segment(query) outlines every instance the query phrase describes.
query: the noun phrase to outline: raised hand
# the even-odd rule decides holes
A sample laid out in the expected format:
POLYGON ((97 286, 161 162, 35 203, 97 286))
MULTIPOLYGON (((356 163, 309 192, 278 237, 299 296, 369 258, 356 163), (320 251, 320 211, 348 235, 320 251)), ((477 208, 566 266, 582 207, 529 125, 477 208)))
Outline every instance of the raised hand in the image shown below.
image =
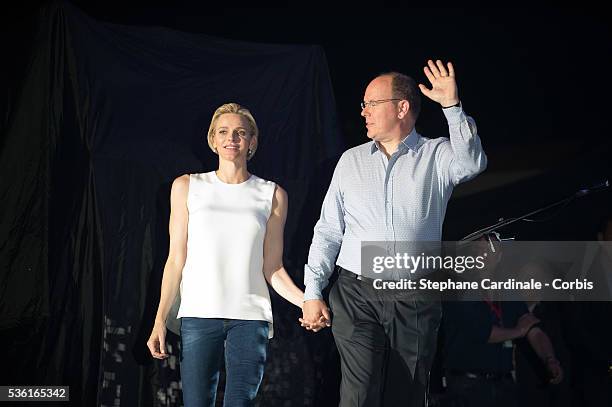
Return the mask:
POLYGON ((424 68, 424 72, 431 84, 432 88, 428 89, 425 85, 419 83, 419 88, 425 96, 438 103, 443 107, 448 107, 459 103, 459 98, 454 69, 452 63, 448 62, 446 67, 440 59, 435 62, 428 60, 427 64, 424 68))

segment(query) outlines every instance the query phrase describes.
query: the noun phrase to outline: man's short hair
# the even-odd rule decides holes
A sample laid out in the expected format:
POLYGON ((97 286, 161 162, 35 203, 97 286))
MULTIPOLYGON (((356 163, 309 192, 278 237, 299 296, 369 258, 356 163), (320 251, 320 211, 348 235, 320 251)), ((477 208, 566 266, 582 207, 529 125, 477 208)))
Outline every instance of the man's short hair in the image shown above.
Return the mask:
POLYGON ((390 76, 392 80, 391 87, 392 85, 392 98, 398 98, 409 101, 410 106, 410 110, 415 121, 419 115, 421 108, 421 98, 420 91, 414 79, 407 75, 393 71, 384 73, 378 76, 390 76))

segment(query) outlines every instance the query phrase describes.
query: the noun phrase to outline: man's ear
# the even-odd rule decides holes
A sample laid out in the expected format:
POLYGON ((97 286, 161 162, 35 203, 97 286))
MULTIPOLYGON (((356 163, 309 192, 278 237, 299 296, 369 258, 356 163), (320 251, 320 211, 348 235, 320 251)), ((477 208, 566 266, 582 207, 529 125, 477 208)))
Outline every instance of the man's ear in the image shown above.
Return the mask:
POLYGON ((408 113, 410 109, 410 103, 406 100, 401 100, 398 104, 398 117, 399 119, 403 119, 408 113))

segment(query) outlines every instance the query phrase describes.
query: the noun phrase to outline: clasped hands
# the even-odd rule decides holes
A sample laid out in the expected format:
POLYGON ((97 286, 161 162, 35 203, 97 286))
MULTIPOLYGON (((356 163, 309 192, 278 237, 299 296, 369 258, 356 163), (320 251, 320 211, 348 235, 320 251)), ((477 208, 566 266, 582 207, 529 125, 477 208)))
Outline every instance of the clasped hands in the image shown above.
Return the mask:
POLYGON ((298 319, 301 325, 307 330, 311 330, 317 332, 326 327, 331 327, 331 316, 330 311, 325 301, 317 299, 304 301, 302 308, 303 312, 303 317, 298 319))

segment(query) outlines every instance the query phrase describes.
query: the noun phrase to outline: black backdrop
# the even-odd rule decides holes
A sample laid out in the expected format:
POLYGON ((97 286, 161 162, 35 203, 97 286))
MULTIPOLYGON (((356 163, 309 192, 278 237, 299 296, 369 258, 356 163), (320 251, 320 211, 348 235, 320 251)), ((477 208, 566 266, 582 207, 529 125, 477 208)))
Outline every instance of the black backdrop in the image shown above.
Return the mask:
MULTIPOLYGON (((10 359, 16 370, 9 383, 62 383, 71 386, 71 398, 76 405, 112 404, 115 398, 128 405, 149 405, 166 397, 153 392, 176 384, 176 358, 162 363, 152 362, 145 347, 159 295, 159 288, 168 245, 169 188, 176 175, 213 170, 218 162, 206 143, 206 133, 214 108, 231 100, 251 108, 260 128, 260 147, 250 166, 253 173, 281 184, 289 193, 291 210, 286 227, 286 266, 297 281, 302 281, 301 266, 316 214, 308 203, 322 199, 311 187, 313 179, 327 178, 337 155, 344 150, 336 123, 335 104, 325 56, 319 46, 262 45, 220 39, 161 28, 140 28, 97 22, 69 4, 59 3, 43 8, 33 57, 1 151, 3 212, 10 215, 1 226, 3 286, 1 328, 23 333, 27 324, 30 330, 10 359)), ((295 321, 299 314, 275 300, 277 313, 287 311, 295 321)), ((291 337, 291 330, 278 329, 278 343, 291 337)), ((281 392, 270 386, 262 397, 281 392)))
MULTIPOLYGON (((516 215, 553 201, 610 175, 609 96, 611 84, 606 73, 612 54, 610 28, 594 10, 531 9, 489 10, 376 9, 368 12, 327 14, 317 11, 206 10, 190 15, 188 9, 138 11, 118 7, 112 12, 81 6, 100 18, 130 25, 109 24, 90 18, 68 4, 61 3, 43 8, 39 17, 15 30, 21 37, 3 36, 2 43, 14 58, 1 78, 7 89, 0 153, 0 328, 8 359, 1 384, 70 384, 74 405, 112 405, 117 398, 125 405, 175 405, 177 394, 176 359, 163 364, 151 360, 144 347, 157 302, 161 273, 166 253, 169 184, 177 174, 214 169, 215 159, 203 136, 214 107, 231 99, 251 107, 262 130, 262 145, 251 165, 253 172, 282 184, 290 194, 290 214, 286 230, 285 263, 296 281, 301 281, 302 266, 331 170, 343 148, 365 141, 357 107, 366 82, 377 72, 397 68, 424 80, 418 73, 426 57, 448 58, 456 62, 463 105, 477 120, 490 165, 484 176, 459 188, 448 208, 445 238, 457 238, 502 216, 516 215), (151 24, 223 36, 236 41, 156 27, 151 24), (268 45, 272 43, 322 43, 324 48, 308 45, 268 45)), ((277 330, 260 396, 261 405, 333 405, 337 385, 336 360, 329 332, 307 336, 296 327, 297 312, 273 296, 277 330)), ((547 223, 508 228, 522 239, 590 239, 599 214, 611 204, 600 194, 580 199, 547 223)), ((440 109, 426 101, 418 126, 426 136, 446 135, 440 109)), ((181 344, 171 335, 174 354, 181 344)))

